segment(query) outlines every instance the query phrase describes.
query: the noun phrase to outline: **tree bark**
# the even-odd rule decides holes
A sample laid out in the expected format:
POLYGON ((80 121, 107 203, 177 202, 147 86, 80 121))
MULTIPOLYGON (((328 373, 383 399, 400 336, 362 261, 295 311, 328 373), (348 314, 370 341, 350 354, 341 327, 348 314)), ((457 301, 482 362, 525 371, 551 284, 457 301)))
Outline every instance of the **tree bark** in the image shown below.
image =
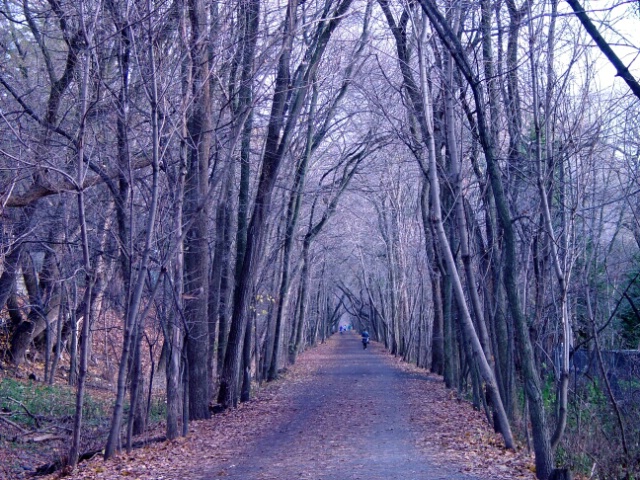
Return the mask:
POLYGON ((439 375, 444 375, 444 315, 442 293, 442 282, 438 259, 436 257, 437 253, 431 228, 431 223, 429 219, 429 182, 425 177, 422 182, 421 197, 421 213, 427 256, 429 264, 429 275, 431 282, 431 292, 433 303, 434 317, 433 322, 431 354, 431 371, 439 375))
MULTIPOLYGON (((81 339, 79 370, 77 384, 74 421, 72 439, 69 454, 69 465, 74 468, 78 462, 82 422, 82 415, 90 338, 91 318, 91 295, 93 284, 93 277, 85 205, 84 192, 80 189, 77 196, 78 206, 78 214, 81 231, 81 240, 84 275, 84 315, 81 339)), ((84 175, 84 155, 86 123, 86 117, 89 107, 89 84, 91 65, 91 56, 89 47, 93 46, 93 41, 95 22, 87 23, 82 3, 80 7, 79 17, 84 39, 87 47, 83 56, 82 75, 80 84, 79 113, 80 121, 78 135, 78 148, 76 160, 77 164, 77 181, 80 186, 84 175)))
POLYGON ((515 236, 510 212, 499 169, 494 154, 493 140, 487 128, 484 110, 484 96, 479 82, 470 66, 465 53, 457 38, 453 34, 449 26, 436 7, 426 0, 419 0, 421 6, 442 41, 453 56, 458 67, 472 89, 475 101, 478 133, 483 149, 501 226, 503 230, 505 251, 504 280, 510 313, 514 320, 520 348, 524 373, 525 389, 528 396, 534 442, 534 449, 536 457, 536 474, 540 480, 547 480, 553 471, 553 459, 539 378, 529 334, 528 327, 520 306, 520 298, 516 281, 517 266, 515 236))
POLYGON ((245 252, 242 271, 235 288, 228 352, 225 356, 218 401, 225 408, 237 406, 239 395, 238 379, 241 362, 241 348, 246 329, 250 292, 258 261, 263 249, 263 236, 272 195, 279 168, 289 143, 293 128, 298 118, 312 79, 326 48, 328 42, 353 0, 341 0, 337 7, 319 22, 314 42, 304 55, 304 66, 293 80, 293 86, 290 85, 290 67, 291 45, 295 34, 296 18, 296 3, 292 0, 288 4, 283 33, 283 44, 279 59, 272 105, 260 176, 257 187, 256 197, 247 235, 247 246, 245 252), (287 101, 291 93, 291 100, 287 101))
POLYGON ((188 134, 188 170, 185 187, 184 217, 187 225, 184 260, 184 314, 187 321, 186 344, 189 374, 189 420, 209 419, 210 386, 207 360, 209 349, 208 293, 209 287, 209 249, 208 242, 209 208, 205 198, 208 191, 210 142, 211 138, 210 117, 210 106, 209 57, 207 49, 207 17, 206 6, 203 0, 188 0, 188 14, 191 31, 190 46, 192 85, 191 97, 193 101, 187 124, 188 134))

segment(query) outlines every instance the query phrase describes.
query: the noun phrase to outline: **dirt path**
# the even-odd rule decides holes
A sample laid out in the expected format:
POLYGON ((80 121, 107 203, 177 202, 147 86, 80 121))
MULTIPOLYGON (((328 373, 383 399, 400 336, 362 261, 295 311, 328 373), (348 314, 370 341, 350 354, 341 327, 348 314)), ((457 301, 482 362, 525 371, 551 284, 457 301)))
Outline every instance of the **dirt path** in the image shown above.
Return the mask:
POLYGON ((376 479, 474 479, 479 478, 460 474, 459 469, 440 467, 418 445, 421 433, 412 419, 412 412, 406 401, 407 383, 411 381, 412 374, 395 368, 374 348, 363 350, 356 335, 345 334, 337 337, 324 351, 316 372, 293 386, 289 393, 293 400, 286 415, 279 412, 280 421, 274 422, 266 433, 252 441, 221 465, 207 468, 201 475, 201 479, 316 479, 321 480, 376 479))
POLYGON ((459 480, 534 479, 530 459, 526 454, 504 451, 499 438, 491 432, 480 414, 445 388, 440 379, 406 365, 384 351, 381 345, 373 344, 364 352, 356 334, 335 335, 325 344, 306 352, 284 378, 264 387, 252 401, 235 410, 216 415, 210 420, 191 423, 189 436, 172 442, 151 445, 105 462, 98 458, 82 463, 69 479, 97 479, 130 478, 142 480, 194 479, 211 480, 321 480, 380 479, 427 480, 448 479, 459 480))

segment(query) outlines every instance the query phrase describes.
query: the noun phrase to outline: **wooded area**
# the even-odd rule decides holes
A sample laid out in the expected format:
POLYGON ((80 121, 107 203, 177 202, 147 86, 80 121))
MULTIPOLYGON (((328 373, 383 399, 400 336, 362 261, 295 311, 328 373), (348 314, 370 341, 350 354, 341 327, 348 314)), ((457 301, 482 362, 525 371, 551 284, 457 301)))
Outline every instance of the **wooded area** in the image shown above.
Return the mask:
POLYGON ((88 378, 101 375, 112 383, 113 409, 104 455, 107 459, 147 428, 152 391, 166 392, 166 438, 187 435, 189 422, 250 400, 252 386, 272 380, 304 350, 336 332, 340 321, 368 331, 397 357, 442 375, 447 386, 468 397, 502 435, 506 449, 521 441, 534 451, 538 479, 560 478, 565 468, 608 478, 630 478, 640 472, 640 268, 640 90, 632 61, 639 51, 621 35, 616 18, 640 27, 637 4, 608 5, 605 13, 586 10, 576 1, 323 0, 4 0, 0 6, 0 184, 1 200, 0 353, 7 373, 41 361, 46 384, 64 378, 76 388, 76 410, 68 462, 77 463, 83 429, 82 407, 88 378), (619 80, 598 74, 604 61, 615 67, 619 80))

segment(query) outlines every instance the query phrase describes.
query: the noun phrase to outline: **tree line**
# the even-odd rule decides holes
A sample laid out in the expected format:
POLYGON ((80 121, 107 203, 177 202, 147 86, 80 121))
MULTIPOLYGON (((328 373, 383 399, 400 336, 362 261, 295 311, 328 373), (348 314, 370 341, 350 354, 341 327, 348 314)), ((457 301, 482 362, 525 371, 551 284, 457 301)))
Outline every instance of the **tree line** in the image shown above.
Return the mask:
POLYGON ((233 1, 177 0, 5 0, 1 7, 0 114, 0 186, 2 205, 0 300, 4 358, 14 368, 37 356, 44 364, 48 383, 68 360, 68 382, 76 387, 76 415, 69 461, 77 463, 82 429, 82 407, 90 363, 108 363, 114 377, 114 404, 105 458, 145 430, 156 369, 166 377, 166 437, 187 435, 189 422, 250 399, 252 385, 272 380, 307 347, 324 340, 345 320, 368 330, 394 354, 436 373, 484 412, 509 449, 524 438, 535 454, 538 479, 560 478, 564 468, 599 468, 602 475, 629 475, 636 471, 639 452, 632 439, 640 429, 640 415, 631 388, 616 388, 602 351, 638 348, 638 145, 638 82, 579 2, 567 1, 573 16, 556 0, 455 2, 366 0, 237 0, 233 1), (599 90, 593 53, 602 51, 625 83, 599 90), (576 352, 586 350, 597 366, 580 377, 571 360, 576 352), (607 434, 621 439, 620 446, 599 447, 584 439, 607 434), (590 425, 587 410, 599 419, 590 425))

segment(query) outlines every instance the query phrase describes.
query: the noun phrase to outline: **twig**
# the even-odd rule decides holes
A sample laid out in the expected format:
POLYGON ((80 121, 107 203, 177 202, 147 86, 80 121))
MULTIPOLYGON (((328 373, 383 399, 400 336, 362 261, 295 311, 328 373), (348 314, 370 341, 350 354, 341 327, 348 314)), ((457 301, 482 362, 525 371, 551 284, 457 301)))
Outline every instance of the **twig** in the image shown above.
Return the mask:
POLYGON ((36 428, 40 429, 40 422, 38 418, 28 410, 28 408, 21 402, 10 397, 5 397, 8 399, 16 403, 22 407, 29 417, 33 419, 36 425, 36 428))
POLYGON ((1 415, 0 414, 0 419, 13 427, 19 430, 21 433, 26 434, 29 432, 12 421, 8 419, 1 415))

